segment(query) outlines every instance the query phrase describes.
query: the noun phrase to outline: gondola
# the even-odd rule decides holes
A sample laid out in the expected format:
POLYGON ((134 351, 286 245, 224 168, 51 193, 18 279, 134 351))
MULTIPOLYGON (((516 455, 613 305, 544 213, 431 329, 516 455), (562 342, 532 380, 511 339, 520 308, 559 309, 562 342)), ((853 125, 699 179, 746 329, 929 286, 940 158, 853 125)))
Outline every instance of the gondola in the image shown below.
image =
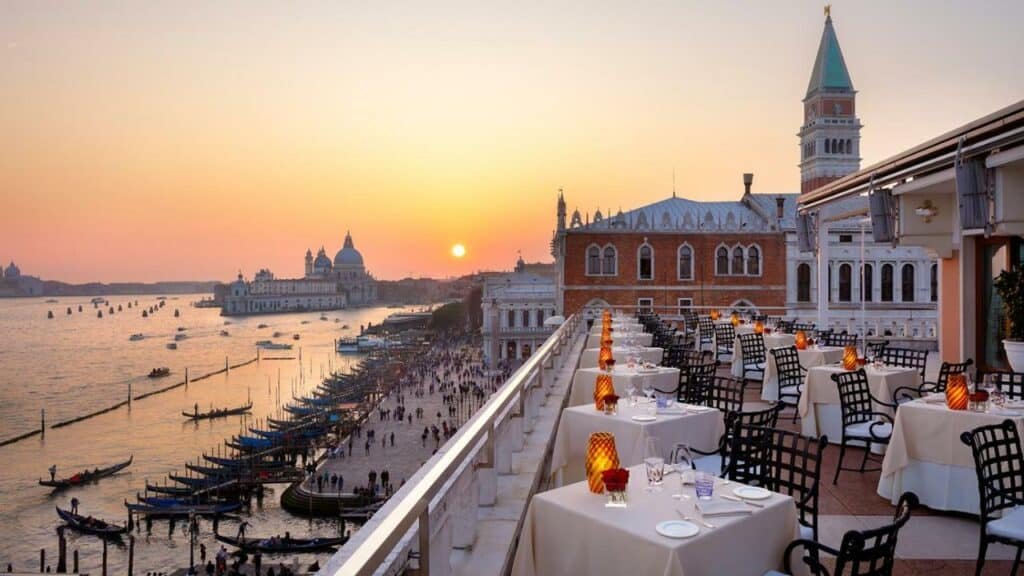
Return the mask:
POLYGON ((243 414, 249 412, 252 407, 252 403, 250 402, 245 405, 233 408, 214 409, 207 412, 182 412, 183 416, 192 420, 197 420, 217 418, 243 414))
POLYGON ((273 554, 321 552, 332 552, 347 541, 348 537, 328 538, 312 538, 308 539, 294 538, 250 538, 244 537, 240 538, 225 536, 217 534, 216 539, 221 542, 234 546, 247 552, 257 552, 273 554))
POLYGON ((85 470, 67 478, 52 480, 38 480, 39 485, 49 487, 56 489, 62 489, 89 483, 114 474, 128 467, 133 462, 133 455, 127 461, 102 469, 98 468, 91 471, 85 470))
POLYGON ((101 536, 116 536, 127 532, 127 527, 115 525, 96 518, 87 517, 56 507, 56 511, 59 517, 70 527, 75 530, 83 533, 101 536))
POLYGON ((147 492, 152 492, 158 494, 163 494, 175 496, 191 496, 196 489, 190 487, 186 487, 165 485, 155 485, 147 483, 146 488, 147 492))
POLYGON ((147 378, 160 378, 169 376, 171 372, 169 368, 165 367, 161 367, 159 368, 153 368, 149 374, 147 378))
POLYGON ((135 504, 124 501, 126 508, 133 513, 154 517, 180 517, 192 515, 202 516, 219 515, 234 511, 241 507, 241 503, 192 504, 177 504, 158 506, 142 503, 135 504))

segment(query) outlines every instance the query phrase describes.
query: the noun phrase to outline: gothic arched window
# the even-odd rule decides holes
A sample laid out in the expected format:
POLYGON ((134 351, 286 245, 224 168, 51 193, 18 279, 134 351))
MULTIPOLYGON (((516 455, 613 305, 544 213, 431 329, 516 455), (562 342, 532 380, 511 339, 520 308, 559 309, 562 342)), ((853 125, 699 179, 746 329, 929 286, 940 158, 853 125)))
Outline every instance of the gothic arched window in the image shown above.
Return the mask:
POLYGON ((678 249, 678 280, 693 280, 693 249, 687 244, 683 244, 678 249))
POLYGON ((744 266, 745 260, 743 247, 737 246, 733 250, 733 255, 730 273, 734 275, 740 275, 744 274, 744 266))
POLYGON ((892 302, 894 293, 894 268, 892 264, 888 263, 882 265, 881 272, 881 302, 892 302))
POLYGON ((724 276, 729 274, 729 251, 726 247, 722 246, 716 250, 716 275, 724 276))
POLYGON ((601 275, 612 276, 617 276, 617 250, 611 245, 606 245, 603 250, 603 259, 601 271, 601 275))
POLYGON ((805 263, 800 263, 797 267, 797 302, 810 302, 811 298, 811 270, 809 264, 805 263))
POLYGON ((637 272, 639 280, 649 280, 653 279, 654 272, 653 251, 652 247, 648 244, 645 243, 638 248, 638 268, 637 272))
POLYGON ((915 299, 915 268, 913 264, 908 263, 903 265, 901 272, 901 300, 904 302, 913 302, 915 299))
POLYGON ((850 302, 852 298, 852 266, 847 263, 842 263, 839 268, 839 291, 838 298, 839 302, 850 302))
POLYGON ((861 299, 866 302, 870 302, 873 301, 873 264, 868 263, 863 266, 863 276, 861 284, 861 299))
POLYGON ((847 154, 851 154, 853 153, 852 148, 852 140, 848 138, 845 142, 845 146, 846 152, 847 154))
POLYGON ((587 248, 586 275, 590 276, 601 274, 601 262, 600 249, 597 245, 592 245, 587 248))
POLYGON ((937 302, 938 294, 937 264, 933 263, 930 268, 930 302, 937 302))
POLYGON ((761 272, 760 260, 761 256, 759 248, 757 245, 753 245, 747 248, 747 264, 746 271, 748 275, 760 276, 761 272))
POLYGON ((825 152, 826 154, 831 153, 831 140, 826 138, 825 143, 825 152))

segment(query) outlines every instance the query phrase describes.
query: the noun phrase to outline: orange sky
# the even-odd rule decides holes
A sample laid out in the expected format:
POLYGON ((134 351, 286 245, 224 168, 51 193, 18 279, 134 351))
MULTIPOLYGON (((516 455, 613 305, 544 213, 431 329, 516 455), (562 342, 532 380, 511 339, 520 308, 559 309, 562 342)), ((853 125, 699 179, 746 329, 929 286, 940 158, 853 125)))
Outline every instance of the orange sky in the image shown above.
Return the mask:
MULTIPOLYGON (((266 265, 280 276, 300 275, 304 250, 324 245, 332 257, 349 228, 371 271, 382 278, 455 275, 482 268, 509 268, 520 249, 527 260, 547 260, 557 190, 564 186, 570 209, 631 208, 670 195, 673 168, 680 195, 701 199, 738 198, 742 171, 755 171, 755 192, 795 192, 799 186, 797 137, 803 95, 822 27, 821 5, 814 2, 728 2, 438 3, 231 2, 61 3, 5 2, 0 10, 0 261, 16 260, 25 273, 75 282, 228 278, 266 265), (449 256, 454 242, 463 242, 470 253, 462 262, 449 256)), ((862 155, 869 163, 1023 97, 1024 75, 1017 73, 1024 43, 1017 26, 1024 18, 1022 2, 948 3, 877 1, 834 2, 833 18, 855 86, 863 128, 862 155)))

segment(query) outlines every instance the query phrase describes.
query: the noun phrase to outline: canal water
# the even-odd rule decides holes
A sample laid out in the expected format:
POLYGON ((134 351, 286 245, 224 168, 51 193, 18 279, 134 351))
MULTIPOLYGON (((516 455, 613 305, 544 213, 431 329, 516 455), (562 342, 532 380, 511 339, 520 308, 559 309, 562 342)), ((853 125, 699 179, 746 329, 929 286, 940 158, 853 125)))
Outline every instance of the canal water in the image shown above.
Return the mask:
MULTIPOLYGON (((191 307, 200 295, 168 296, 164 307, 146 319, 140 313, 160 301, 151 296, 110 296, 101 320, 88 297, 58 298, 57 304, 38 299, 0 299, 0 441, 38 428, 43 407, 48 425, 117 404, 127 398, 130 382, 134 396, 184 380, 186 367, 191 379, 257 357, 256 341, 267 340, 292 344, 292 350, 264 350, 260 361, 143 400, 96 417, 0 448, 0 569, 38 570, 40 547, 47 550, 47 563, 56 567, 58 518, 53 507, 67 507, 71 496, 79 499, 81 513, 119 522, 127 520, 124 500, 133 501, 148 481, 161 483, 169 472, 184 473, 184 463, 224 448, 222 441, 269 415, 281 415, 281 405, 317 385, 330 370, 349 370, 361 357, 334 353, 334 340, 358 333, 361 325, 381 322, 391 311, 381 307, 327 312, 325 321, 319 312, 228 318, 219 315, 219 309, 191 307), (125 472, 93 484, 54 493, 36 483, 56 463, 60 477, 122 461, 134 454, 134 463, 125 472), (251 397, 252 415, 186 423, 181 411, 243 405, 251 397), (172 370, 168 378, 148 379, 150 369, 166 366, 172 370), (166 348, 180 334, 177 351, 166 348), (128 340, 136 332, 144 335, 141 341, 128 340)), ((135 574, 188 566, 189 542, 183 521, 173 525, 163 519, 136 534, 135 574)), ((279 508, 279 498, 286 485, 275 485, 248 520, 247 535, 332 536, 342 529, 336 521, 296 519, 279 508)), ((99 574, 103 544, 97 538, 68 532, 68 552, 79 550, 81 570, 99 574)), ((111 546, 108 551, 111 574, 126 573, 127 547, 111 546)), ((205 544, 211 556, 217 549, 210 521, 203 521, 198 541, 205 544)), ((236 522, 221 522, 221 533, 234 535, 236 522)), ((297 560, 305 565, 316 557, 300 556, 297 560)))

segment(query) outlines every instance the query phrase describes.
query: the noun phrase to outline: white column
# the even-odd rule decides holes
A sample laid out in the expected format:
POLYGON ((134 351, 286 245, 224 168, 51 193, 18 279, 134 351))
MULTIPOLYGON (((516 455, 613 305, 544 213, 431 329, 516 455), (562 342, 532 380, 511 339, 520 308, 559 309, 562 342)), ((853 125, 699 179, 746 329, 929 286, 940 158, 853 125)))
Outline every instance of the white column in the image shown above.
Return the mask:
POLYGON ((828 329, 829 303, 829 284, 828 280, 829 266, 829 245, 828 224, 825 220, 823 212, 819 210, 818 215, 817 250, 817 269, 818 273, 817 282, 817 299, 818 316, 816 324, 821 329, 828 329))

